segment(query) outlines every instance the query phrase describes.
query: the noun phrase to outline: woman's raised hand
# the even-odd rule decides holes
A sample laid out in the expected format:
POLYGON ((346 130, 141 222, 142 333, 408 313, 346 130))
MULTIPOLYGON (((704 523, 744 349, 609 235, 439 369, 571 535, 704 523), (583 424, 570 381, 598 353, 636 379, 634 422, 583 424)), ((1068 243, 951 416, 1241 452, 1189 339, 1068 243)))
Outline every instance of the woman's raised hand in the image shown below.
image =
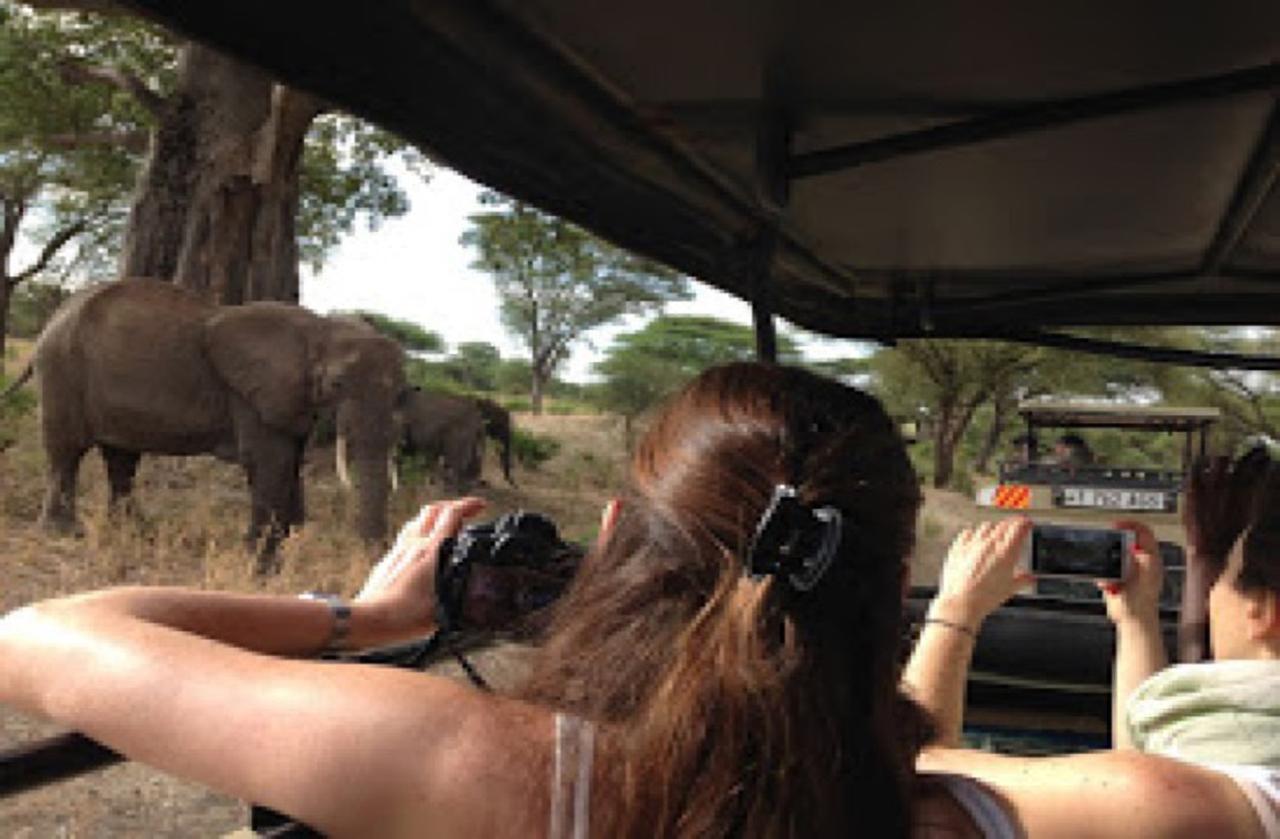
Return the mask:
POLYGON ((401 529, 393 546, 371 571, 354 603, 375 610, 386 624, 407 635, 428 631, 434 626, 436 565, 440 548, 445 539, 457 535, 467 520, 480 513, 487 504, 482 498, 469 497, 428 504, 401 529))
POLYGON ((931 614, 959 623, 975 631, 988 615, 1016 593, 1034 580, 1034 576, 1019 566, 1024 544, 1030 533, 1032 525, 1024 516, 993 522, 985 522, 962 530, 953 542, 945 559, 937 592, 931 614))
POLYGON ((1124 579, 1118 582, 1101 581, 1098 585, 1103 595, 1108 616, 1113 623, 1120 624, 1133 620, 1150 622, 1158 619, 1159 601, 1163 580, 1163 566, 1160 557, 1158 542, 1149 526, 1134 520, 1123 520, 1115 523, 1115 528, 1133 531, 1135 538, 1134 553, 1124 579))

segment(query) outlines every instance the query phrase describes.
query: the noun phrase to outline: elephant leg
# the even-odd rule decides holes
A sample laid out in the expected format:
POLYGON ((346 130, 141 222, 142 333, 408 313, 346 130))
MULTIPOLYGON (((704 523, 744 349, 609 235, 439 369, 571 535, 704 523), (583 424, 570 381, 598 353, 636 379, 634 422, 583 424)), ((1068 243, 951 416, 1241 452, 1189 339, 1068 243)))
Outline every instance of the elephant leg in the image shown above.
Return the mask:
POLYGON ((78 469, 82 458, 87 448, 80 446, 45 446, 48 460, 48 482, 41 515, 41 522, 44 528, 51 532, 65 534, 76 532, 78 528, 76 516, 76 489, 78 469))
POLYGON ((304 437, 296 442, 294 453, 293 478, 290 489, 291 489, 290 501, 286 510, 285 523, 286 528, 302 525, 305 521, 305 510, 304 487, 302 477, 302 470, 306 441, 304 437))
POLYGON ((302 502, 299 457, 301 449, 292 438, 269 434, 261 434, 250 451, 252 459, 247 469, 252 501, 252 516, 246 542, 257 549, 257 572, 262 575, 277 570, 276 553, 280 544, 288 534, 292 516, 301 515, 302 502))
POLYGON ((132 494, 134 481, 140 459, 140 453, 102 444, 99 448, 106 468, 110 493, 109 498, 109 507, 113 510, 119 509, 123 505, 132 512, 132 494))

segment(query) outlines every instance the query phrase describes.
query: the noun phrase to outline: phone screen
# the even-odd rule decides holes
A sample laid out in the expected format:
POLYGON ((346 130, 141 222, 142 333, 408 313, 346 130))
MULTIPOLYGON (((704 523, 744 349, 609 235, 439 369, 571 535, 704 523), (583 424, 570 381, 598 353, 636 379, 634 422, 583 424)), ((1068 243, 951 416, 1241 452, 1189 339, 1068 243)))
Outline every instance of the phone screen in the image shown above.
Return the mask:
POLYGON ((1031 570, 1034 574, 1049 576, 1067 576, 1118 580, 1123 577, 1125 540, 1121 532, 1114 530, 1062 527, 1037 525, 1032 533, 1031 570))

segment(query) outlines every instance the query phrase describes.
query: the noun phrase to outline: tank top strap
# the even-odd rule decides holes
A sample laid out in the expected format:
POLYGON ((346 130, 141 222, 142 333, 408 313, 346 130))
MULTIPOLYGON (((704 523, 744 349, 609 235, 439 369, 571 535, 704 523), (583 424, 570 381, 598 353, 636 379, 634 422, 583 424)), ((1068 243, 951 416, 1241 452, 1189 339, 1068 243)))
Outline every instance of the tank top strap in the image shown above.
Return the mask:
POLYGON ((551 783, 551 805, 548 839, 588 839, 590 815, 590 787, 594 754, 595 725, 591 722, 568 714, 556 713, 554 717, 554 759, 551 783))

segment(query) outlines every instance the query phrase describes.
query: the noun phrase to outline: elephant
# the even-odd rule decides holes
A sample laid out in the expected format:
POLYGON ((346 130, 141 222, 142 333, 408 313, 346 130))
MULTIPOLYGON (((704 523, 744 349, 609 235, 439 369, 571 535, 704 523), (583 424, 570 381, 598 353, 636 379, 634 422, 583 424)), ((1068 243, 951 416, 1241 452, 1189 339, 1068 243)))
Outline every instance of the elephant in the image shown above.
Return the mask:
POLYGON ((403 428, 402 448, 405 452, 425 454, 433 463, 437 458, 444 464, 442 477, 446 488, 452 492, 466 490, 480 479, 485 436, 491 437, 500 444, 502 469, 508 482, 515 485, 510 473, 511 421, 505 409, 493 401, 424 390, 415 387, 408 392, 399 409, 403 428))
POLYGON ((72 296, 54 315, 38 339, 31 363, 38 380, 43 441, 48 460, 48 486, 41 517, 47 528, 62 530, 75 528, 75 490, 79 463, 86 451, 97 445, 105 462, 112 506, 129 497, 141 453, 180 455, 210 454, 240 464, 246 471, 253 509, 245 539, 259 546, 259 571, 265 571, 280 540, 305 518, 300 470, 304 446, 318 413, 332 410, 344 452, 350 453, 358 483, 357 532, 369 541, 385 540, 390 458, 397 433, 395 410, 407 392, 402 347, 366 325, 320 316, 294 304, 266 302, 220 307, 170 283, 147 279, 126 279, 88 288, 72 296))
POLYGON ((475 401, 484 419, 486 433, 488 437, 498 443, 500 448, 500 463, 504 477, 511 486, 517 486, 511 474, 511 456, 513 429, 510 412, 506 408, 494 401, 486 398, 477 397, 475 401))

